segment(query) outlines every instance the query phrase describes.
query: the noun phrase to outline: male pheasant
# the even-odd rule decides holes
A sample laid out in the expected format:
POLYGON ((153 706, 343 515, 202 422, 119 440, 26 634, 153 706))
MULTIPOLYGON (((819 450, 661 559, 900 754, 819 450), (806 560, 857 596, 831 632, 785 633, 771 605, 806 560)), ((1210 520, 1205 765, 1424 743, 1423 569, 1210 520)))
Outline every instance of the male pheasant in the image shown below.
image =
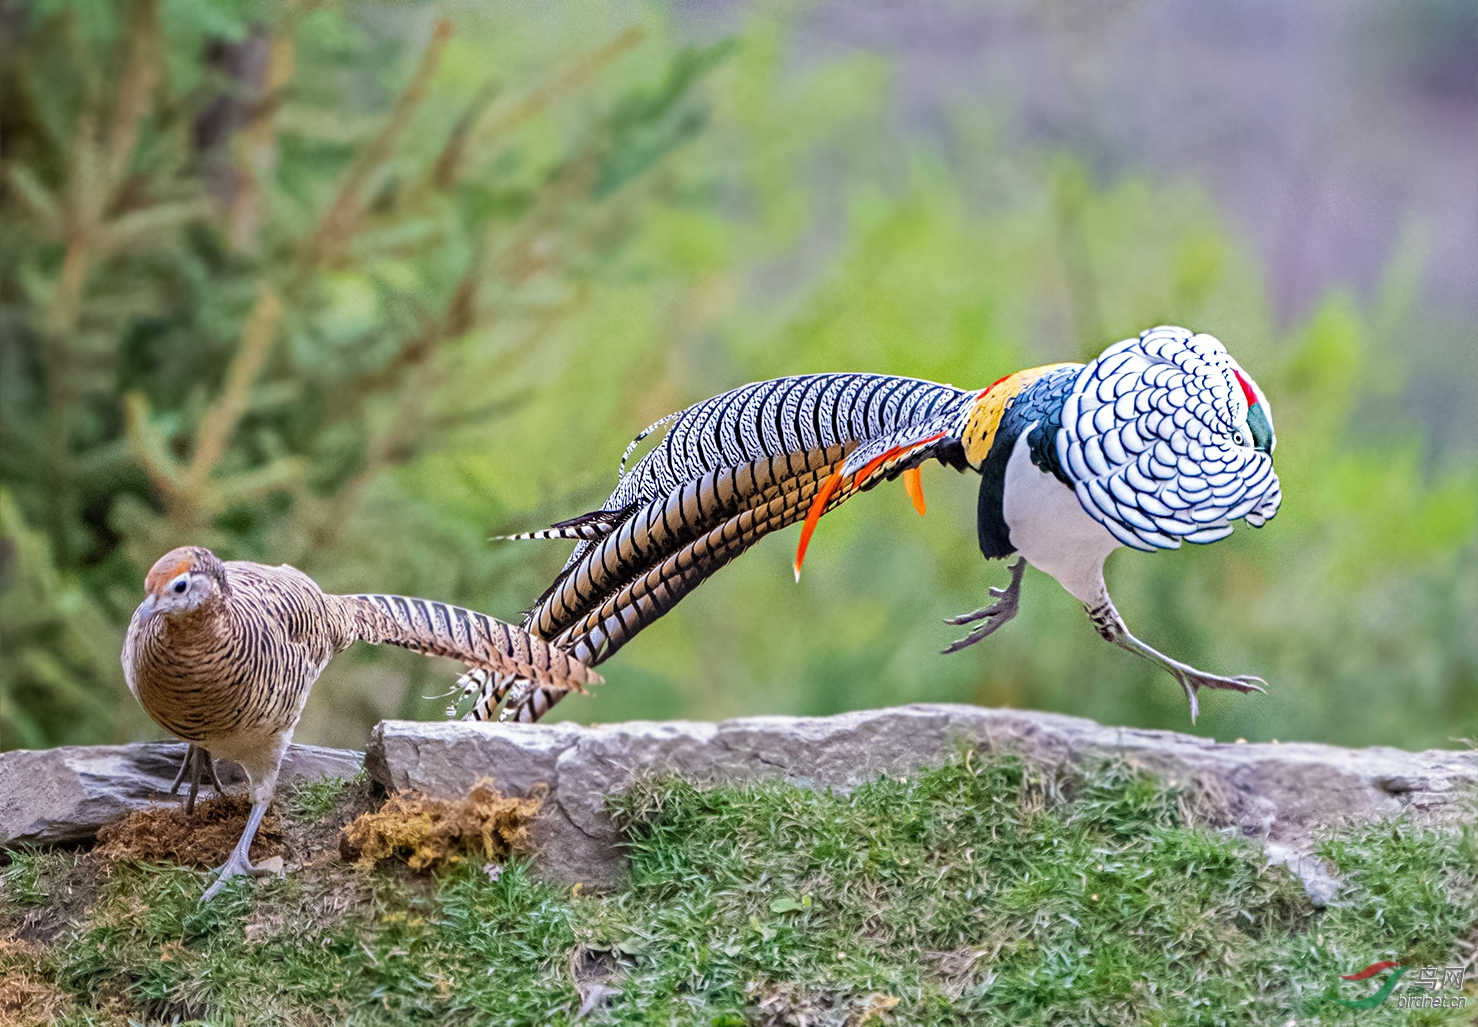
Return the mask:
MULTIPOLYGON (((1282 493, 1271 463, 1275 440, 1270 410, 1261 390, 1214 337, 1167 325, 1113 345, 1088 364, 1054 364, 1010 374, 984 389, 970 390, 909 378, 864 374, 826 374, 784 378, 747 385, 664 418, 639 435, 623 457, 619 484, 602 509, 517 538, 571 538, 579 541, 564 569, 526 617, 525 628, 596 666, 762 536, 805 519, 794 566, 797 577, 818 518, 853 495, 900 475, 920 514, 924 511, 919 465, 929 459, 982 475, 977 515, 979 547, 988 559, 1019 554, 1006 589, 991 589, 995 604, 951 621, 979 626, 945 652, 957 651, 990 635, 1016 614, 1025 561, 1049 574, 1082 603, 1100 636, 1165 668, 1184 688, 1195 720, 1199 687, 1262 691, 1260 677, 1211 675, 1165 656, 1131 635, 1111 601, 1101 572, 1108 554, 1123 545, 1146 551, 1217 541, 1231 533, 1234 519, 1260 527, 1277 512, 1282 493), (641 439, 666 423, 667 433, 628 473, 625 462, 641 439)), ((509 716, 534 720, 562 696, 553 692, 520 700, 509 716)), ((478 711, 490 710, 501 696, 485 687, 478 711)))
POLYGON ((578 659, 516 627, 456 606, 400 596, 325 594, 311 578, 292 567, 220 560, 206 548, 184 547, 170 551, 153 566, 146 579, 147 596, 133 615, 121 656, 128 688, 158 724, 192 744, 187 766, 199 758, 209 767, 211 754, 240 762, 247 774, 252 808, 245 831, 202 901, 210 899, 231 876, 256 871, 249 861, 249 848, 275 790, 279 767, 313 684, 332 657, 357 641, 393 644, 422 653, 453 658, 491 672, 499 680, 536 682, 542 693, 561 694, 601 679, 578 659))

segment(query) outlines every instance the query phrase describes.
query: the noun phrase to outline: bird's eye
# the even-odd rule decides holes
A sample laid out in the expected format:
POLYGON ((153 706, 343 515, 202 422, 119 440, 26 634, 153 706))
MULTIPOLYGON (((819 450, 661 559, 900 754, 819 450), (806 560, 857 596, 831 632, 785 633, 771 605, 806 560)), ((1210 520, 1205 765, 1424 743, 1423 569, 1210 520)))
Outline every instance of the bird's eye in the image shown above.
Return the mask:
POLYGON ((187 581, 182 578, 173 584, 173 591, 177 594, 183 594, 187 588, 187 581))
POLYGON ((1245 437, 1242 432, 1239 430, 1234 432, 1233 439, 1234 443, 1238 446, 1246 446, 1245 437))

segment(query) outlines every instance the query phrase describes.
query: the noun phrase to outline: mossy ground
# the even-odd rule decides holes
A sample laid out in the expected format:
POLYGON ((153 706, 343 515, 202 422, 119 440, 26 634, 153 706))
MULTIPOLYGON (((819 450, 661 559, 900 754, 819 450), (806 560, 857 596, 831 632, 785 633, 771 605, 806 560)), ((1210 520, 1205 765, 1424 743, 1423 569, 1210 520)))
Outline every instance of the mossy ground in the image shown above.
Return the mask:
POLYGON ((286 846, 301 865, 285 878, 239 883, 205 909, 195 903, 208 879, 195 869, 125 863, 103 867, 94 853, 13 852, 0 895, 0 1017, 67 1023, 527 1024, 587 1022, 710 1024, 1111 1024, 1468 1023, 1478 1011, 1472 968, 1478 936, 1478 839, 1473 828, 1439 831, 1392 824, 1330 838, 1321 851, 1346 883, 1331 906, 1318 910, 1284 868, 1267 866, 1255 846, 1200 821, 1196 794, 1117 765, 1056 779, 1008 757, 972 754, 908 780, 881 779, 844 796, 769 782, 704 791, 678 780, 644 782, 617 808, 633 865, 628 885, 606 896, 547 887, 519 860, 496 868, 470 858, 435 876, 415 875, 399 862, 361 869, 339 861, 330 839, 369 799, 364 785, 299 792, 279 804, 286 846), (1342 983, 1338 976, 1382 959, 1468 968, 1466 1010, 1349 1009, 1330 1000, 1366 997, 1379 982, 1342 983))

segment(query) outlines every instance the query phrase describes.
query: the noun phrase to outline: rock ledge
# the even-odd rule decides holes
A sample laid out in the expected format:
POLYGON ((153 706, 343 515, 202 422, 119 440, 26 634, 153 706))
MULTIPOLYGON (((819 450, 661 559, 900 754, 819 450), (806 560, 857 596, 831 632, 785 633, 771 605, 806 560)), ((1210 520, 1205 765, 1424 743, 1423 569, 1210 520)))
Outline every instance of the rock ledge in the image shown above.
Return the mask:
POLYGON ((1105 727, 1087 719, 1037 712, 941 704, 907 706, 819 718, 757 717, 720 722, 630 722, 598 726, 385 721, 374 728, 364 762, 373 779, 390 789, 412 788, 441 797, 465 796, 478 779, 490 776, 505 793, 521 795, 545 786, 549 794, 533 836, 546 872, 555 881, 605 887, 618 883, 625 868, 614 828, 605 812, 606 797, 623 791, 641 771, 670 771, 703 783, 776 776, 802 785, 846 789, 884 773, 900 775, 937 765, 963 742, 1016 752, 1026 759, 1050 765, 1119 758, 1175 780, 1192 781, 1223 809, 1226 822, 1263 843, 1269 858, 1294 868, 1316 899, 1327 899, 1338 885, 1307 852, 1314 831, 1348 822, 1403 816, 1424 823, 1451 823, 1473 815, 1472 799, 1478 792, 1478 752, 1438 750, 1414 753, 1392 748, 1353 750, 1318 744, 1224 744, 1180 733, 1105 727))
MULTIPOLYGON (((1179 733, 1106 727, 1080 717, 955 705, 916 705, 818 718, 756 717, 720 722, 631 722, 598 726, 386 721, 376 725, 365 753, 293 745, 283 763, 282 784, 354 775, 362 765, 386 789, 416 789, 437 797, 464 797, 479 779, 489 777, 508 795, 548 790, 532 835, 545 874, 556 882, 606 888, 619 882, 626 867, 605 803, 644 772, 673 772, 703 784, 771 776, 806 786, 848 789, 882 774, 906 775, 940 763, 963 743, 1007 751, 1048 766, 1118 759, 1196 788, 1216 823, 1260 842, 1270 860, 1291 866, 1319 902, 1331 897, 1339 885, 1309 852, 1316 833, 1354 822, 1400 817, 1423 825, 1473 820, 1478 791, 1478 752, 1437 750, 1416 753, 1390 748, 1354 750, 1316 744, 1226 744, 1179 733)), ((20 843, 57 844, 89 841, 104 823, 164 798, 185 747, 177 742, 0 752, 0 846, 20 843)), ((220 763, 224 784, 242 780, 239 768, 220 763)))
MULTIPOLYGON (((16 750, 0 753, 0 846, 20 843, 61 844, 92 841, 101 826, 127 813, 164 800, 186 750, 184 743, 155 742, 113 746, 79 746, 40 750, 16 750)), ((354 776, 361 769, 362 753, 293 744, 284 758, 278 787, 330 777, 354 776)), ((217 762, 217 772, 224 787, 246 780, 238 766, 223 760, 217 762)), ((208 796, 214 792, 206 785, 200 794, 208 796)))

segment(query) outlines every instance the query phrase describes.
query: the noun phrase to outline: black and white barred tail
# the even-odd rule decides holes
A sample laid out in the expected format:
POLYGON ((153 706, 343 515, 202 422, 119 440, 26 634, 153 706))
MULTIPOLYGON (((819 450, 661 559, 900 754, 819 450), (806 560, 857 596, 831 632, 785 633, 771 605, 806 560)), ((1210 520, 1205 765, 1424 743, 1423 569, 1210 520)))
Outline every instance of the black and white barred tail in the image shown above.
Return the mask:
POLYGON ((468 699, 476 698, 466 717, 473 720, 485 721, 494 719, 495 712, 499 721, 507 722, 532 723, 538 721, 569 689, 552 689, 535 684, 527 679, 475 667, 465 672, 456 682, 454 689, 458 694, 457 701, 447 707, 447 717, 455 717, 458 706, 468 699))
POLYGON ((623 511, 598 510, 568 520, 555 523, 546 529, 492 537, 491 541, 509 541, 563 539, 594 541, 602 538, 611 533, 623 517, 623 511))
MULTIPOLYGON (((592 666, 604 660, 723 566, 768 534, 804 519, 827 480, 845 472, 846 481, 831 486, 823 507, 830 510, 853 495, 930 457, 961 467, 956 430, 942 431, 936 426, 954 427, 977 394, 922 380, 870 374, 824 374, 777 379, 743 386, 660 420, 638 435, 623 455, 620 481, 602 509, 516 538, 567 538, 579 542, 564 569, 527 615, 523 626, 592 666), (625 463, 642 440, 666 423, 668 431, 628 472, 625 463), (936 439, 941 444, 910 452, 906 460, 870 461, 872 447, 880 454, 936 439), (853 465, 864 448, 869 448, 866 475, 853 465)), ((509 694, 504 719, 534 720, 562 697, 557 693, 488 685, 483 694, 509 694)))

